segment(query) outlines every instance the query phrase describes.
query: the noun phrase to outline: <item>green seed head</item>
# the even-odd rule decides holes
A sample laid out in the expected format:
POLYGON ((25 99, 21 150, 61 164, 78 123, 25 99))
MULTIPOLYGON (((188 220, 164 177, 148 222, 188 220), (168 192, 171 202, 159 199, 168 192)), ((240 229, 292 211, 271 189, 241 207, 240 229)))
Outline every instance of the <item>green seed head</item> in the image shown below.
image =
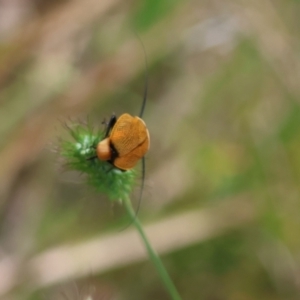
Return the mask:
POLYGON ((70 170, 75 170, 85 174, 87 183, 92 186, 98 191, 105 194, 113 201, 126 198, 131 193, 136 177, 136 171, 134 170, 122 171, 116 168, 108 162, 99 160, 96 155, 96 146, 104 137, 104 132, 94 132, 91 127, 80 124, 73 124, 70 126, 66 126, 73 140, 64 140, 61 142, 60 153, 64 157, 66 165, 70 170))

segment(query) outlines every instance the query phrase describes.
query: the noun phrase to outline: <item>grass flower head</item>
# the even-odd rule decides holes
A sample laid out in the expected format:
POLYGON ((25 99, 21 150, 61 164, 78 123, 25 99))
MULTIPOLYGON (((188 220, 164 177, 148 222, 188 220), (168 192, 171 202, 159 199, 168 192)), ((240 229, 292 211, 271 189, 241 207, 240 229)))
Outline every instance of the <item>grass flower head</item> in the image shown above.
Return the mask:
POLYGON ((136 171, 133 169, 127 171, 123 171, 118 169, 108 162, 99 160, 96 154, 96 149, 97 145, 104 137, 105 133, 99 130, 95 131, 91 126, 77 123, 75 123, 66 126, 72 138, 71 140, 62 140, 61 145, 61 155, 64 157, 66 165, 69 170, 75 170, 85 174, 87 183, 92 186, 98 191, 108 196, 110 200, 114 201, 126 198, 132 192, 136 177, 136 171))

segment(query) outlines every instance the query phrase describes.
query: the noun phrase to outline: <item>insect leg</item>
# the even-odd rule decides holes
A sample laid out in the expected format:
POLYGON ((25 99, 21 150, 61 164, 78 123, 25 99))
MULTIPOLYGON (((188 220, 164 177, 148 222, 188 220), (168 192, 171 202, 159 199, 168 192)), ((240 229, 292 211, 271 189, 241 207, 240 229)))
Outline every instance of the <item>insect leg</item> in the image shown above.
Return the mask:
POLYGON ((115 114, 112 114, 112 115, 107 125, 106 134, 105 132, 105 137, 108 137, 111 130, 115 124, 117 120, 117 118, 115 114))

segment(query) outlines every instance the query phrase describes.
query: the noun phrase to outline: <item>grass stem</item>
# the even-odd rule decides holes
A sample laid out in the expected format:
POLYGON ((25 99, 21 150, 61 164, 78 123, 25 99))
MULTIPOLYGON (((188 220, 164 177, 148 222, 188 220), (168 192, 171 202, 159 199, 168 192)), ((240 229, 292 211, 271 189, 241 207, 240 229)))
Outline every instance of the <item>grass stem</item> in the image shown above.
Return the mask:
POLYGON ((181 298, 175 286, 160 259, 153 248, 152 247, 147 237, 139 220, 135 214, 135 211, 134 211, 129 197, 125 197, 123 200, 126 209, 128 214, 131 218, 133 223, 137 230, 147 250, 150 259, 153 263, 166 289, 171 297, 172 300, 181 300, 181 298))

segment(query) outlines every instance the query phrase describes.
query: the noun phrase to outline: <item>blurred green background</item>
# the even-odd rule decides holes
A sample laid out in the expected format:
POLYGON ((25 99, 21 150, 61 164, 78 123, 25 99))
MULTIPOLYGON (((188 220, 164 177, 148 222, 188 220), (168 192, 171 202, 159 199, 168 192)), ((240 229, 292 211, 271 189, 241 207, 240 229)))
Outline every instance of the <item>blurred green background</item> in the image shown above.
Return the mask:
MULTIPOLYGON (((0 201, 0 299, 85 299, 102 300, 169 299, 154 268, 145 255, 132 227, 122 231, 128 220, 121 205, 113 204, 103 195, 98 195, 84 184, 82 175, 66 171, 56 151, 60 138, 68 136, 63 124, 77 120, 90 120, 96 128, 103 128, 102 121, 114 112, 119 115, 125 112, 135 115, 139 113, 144 87, 145 62, 143 49, 136 33, 143 42, 148 60, 149 96, 144 118, 151 135, 151 148, 146 158, 147 168, 144 195, 139 217, 179 291, 183 299, 229 300, 273 299, 300 299, 300 273, 299 266, 300 244, 300 190, 299 186, 300 168, 300 42, 300 2, 295 0, 258 0, 246 1, 214 0, 159 0, 136 1, 100 0, 0 0, 0 201)), ((139 183, 132 198, 136 206, 139 183)))

